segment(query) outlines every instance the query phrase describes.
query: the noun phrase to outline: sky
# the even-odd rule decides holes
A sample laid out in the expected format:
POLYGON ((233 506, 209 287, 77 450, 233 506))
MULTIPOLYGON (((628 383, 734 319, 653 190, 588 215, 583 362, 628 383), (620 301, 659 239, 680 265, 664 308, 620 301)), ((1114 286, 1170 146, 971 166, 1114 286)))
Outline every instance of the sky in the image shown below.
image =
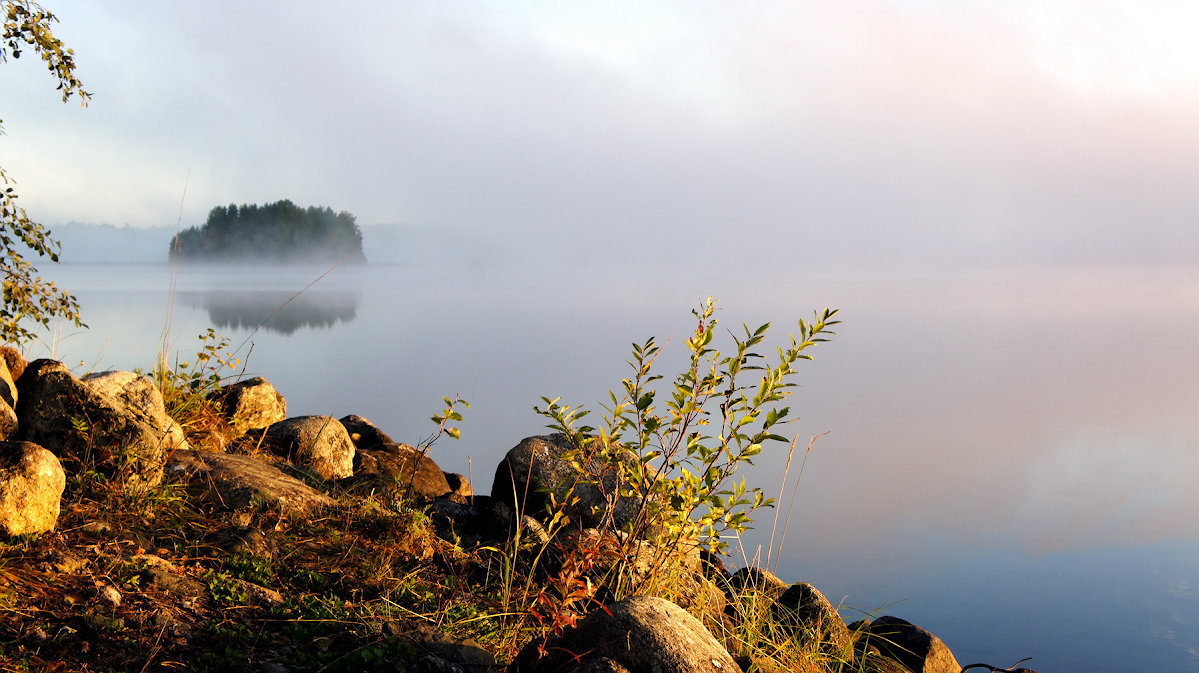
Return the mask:
POLYGON ((58 36, 77 52, 78 75, 94 96, 89 107, 61 103, 45 68, 30 56, 0 64, 0 162, 14 179, 29 216, 50 226, 81 222, 147 227, 200 225, 213 205, 290 200, 351 211, 362 225, 396 224, 479 234, 509 253, 598 263, 620 258, 703 265, 768 262, 870 266, 1191 265, 1199 259, 1199 191, 1199 45, 1186 30, 1199 20, 1199 7, 1174 1, 862 0, 851 2, 403 2, 240 2, 168 3, 50 0, 58 36))

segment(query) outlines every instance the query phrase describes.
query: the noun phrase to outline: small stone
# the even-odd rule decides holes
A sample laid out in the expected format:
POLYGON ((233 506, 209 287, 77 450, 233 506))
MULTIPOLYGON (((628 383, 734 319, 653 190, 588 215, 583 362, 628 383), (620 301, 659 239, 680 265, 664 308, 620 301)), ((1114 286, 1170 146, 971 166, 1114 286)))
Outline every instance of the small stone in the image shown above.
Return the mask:
POLYGON ((55 551, 50 554, 47 559, 47 564, 49 568, 58 573, 65 574, 73 574, 79 571, 88 564, 88 560, 69 553, 55 551))
POLYGON ((108 535, 113 533, 114 529, 112 525, 105 521, 100 520, 98 521, 92 521, 85 524, 80 528, 81 531, 86 533, 100 535, 108 535))
POLYGON ((98 588, 96 596, 99 601, 110 608, 115 608, 120 606, 122 597, 119 591, 112 587, 107 585, 98 588))
POLYGON ((130 562, 146 568, 160 568, 164 570, 171 570, 175 567, 173 563, 164 559, 157 555, 151 554, 136 554, 130 557, 130 562))

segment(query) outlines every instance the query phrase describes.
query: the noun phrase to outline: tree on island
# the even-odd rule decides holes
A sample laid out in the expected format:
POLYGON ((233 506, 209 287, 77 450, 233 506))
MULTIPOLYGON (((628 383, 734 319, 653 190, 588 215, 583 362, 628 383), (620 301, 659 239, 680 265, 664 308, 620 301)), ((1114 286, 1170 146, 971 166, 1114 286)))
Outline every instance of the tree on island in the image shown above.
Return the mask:
POLYGON ((327 207, 310 206, 303 209, 286 199, 261 206, 254 204, 219 206, 212 209, 203 227, 189 227, 173 237, 170 246, 170 259, 184 261, 245 262, 340 261, 346 259, 356 262, 365 262, 361 232, 353 215, 345 211, 338 213, 327 207))

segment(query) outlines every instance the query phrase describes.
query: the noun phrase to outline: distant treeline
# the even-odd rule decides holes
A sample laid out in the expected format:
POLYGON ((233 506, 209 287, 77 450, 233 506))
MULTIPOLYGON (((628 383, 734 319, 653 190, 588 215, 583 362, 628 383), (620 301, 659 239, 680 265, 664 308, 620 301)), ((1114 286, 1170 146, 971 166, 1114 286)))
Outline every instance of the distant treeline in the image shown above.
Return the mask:
POLYGON ((187 228, 171 239, 170 258, 185 261, 247 262, 339 261, 348 257, 353 261, 363 262, 362 235, 353 215, 345 211, 338 213, 327 207, 298 207, 288 199, 260 206, 255 204, 218 206, 211 210, 204 226, 187 228))

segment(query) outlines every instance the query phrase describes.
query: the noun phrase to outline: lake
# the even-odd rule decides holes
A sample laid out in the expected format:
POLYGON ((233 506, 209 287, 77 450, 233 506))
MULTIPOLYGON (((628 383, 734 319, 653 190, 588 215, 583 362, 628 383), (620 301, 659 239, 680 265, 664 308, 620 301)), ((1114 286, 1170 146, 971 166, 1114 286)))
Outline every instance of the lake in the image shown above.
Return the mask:
MULTIPOLYGON (((688 270, 608 269, 534 262, 472 269, 444 265, 337 268, 293 300, 323 269, 180 269, 170 313, 171 268, 164 264, 70 264, 41 270, 77 295, 90 330, 61 329, 26 354, 61 358, 77 372, 152 366, 169 315, 168 345, 183 358, 196 351, 196 336, 212 325, 240 348, 246 375, 263 374, 286 396, 290 415, 358 413, 371 419, 399 441, 417 443, 430 433, 443 396, 460 395, 470 402, 460 441, 442 440, 431 451, 444 470, 469 473, 479 492, 487 491, 497 460, 523 437, 544 432, 531 407, 544 395, 595 408, 626 374, 630 343, 653 335, 668 343, 661 372, 674 373, 693 323, 689 310, 708 294, 720 299, 722 325, 774 323, 775 343, 825 305, 841 309, 838 335, 802 363, 792 405, 800 419, 789 427, 802 448, 817 434, 797 488, 787 484, 780 513, 790 513, 789 531, 770 556, 783 580, 814 582, 852 620, 864 614, 893 614, 917 623, 943 638, 963 665, 980 661, 1006 667, 1027 656, 1037 671, 1199 671, 1199 383, 1199 271, 1180 269, 893 270, 807 271, 783 276, 752 268, 715 281, 688 270)), ((785 448, 762 456, 746 478, 777 496, 785 459, 785 448)), ((745 556, 767 555, 773 513, 766 509, 742 544, 745 556)))

